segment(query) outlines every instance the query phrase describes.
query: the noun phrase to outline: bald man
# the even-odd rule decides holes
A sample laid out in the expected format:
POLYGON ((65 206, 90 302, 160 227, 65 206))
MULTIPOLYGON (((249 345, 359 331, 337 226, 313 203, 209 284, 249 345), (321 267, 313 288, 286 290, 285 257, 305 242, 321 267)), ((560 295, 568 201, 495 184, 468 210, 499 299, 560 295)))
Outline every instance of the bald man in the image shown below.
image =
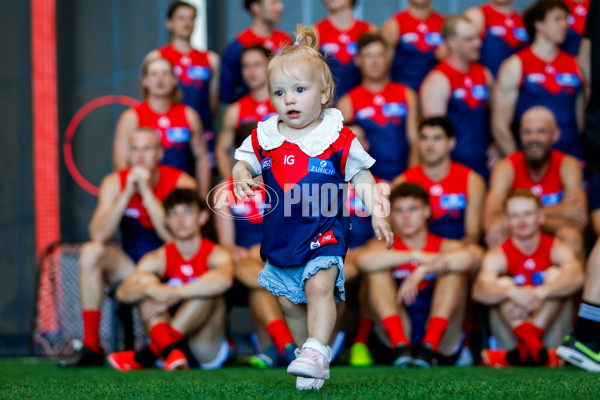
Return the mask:
POLYGON ((480 56, 481 40, 477 28, 464 15, 454 15, 447 18, 442 27, 442 31, 448 51, 448 56, 433 69, 425 78, 420 89, 419 96, 422 113, 424 118, 447 115, 455 129, 456 146, 452 152, 452 159, 469 167, 487 179, 489 175, 486 155, 491 143, 489 119, 489 93, 493 84, 493 74, 484 66, 476 62, 480 56))
POLYGON ((587 200, 582 185, 582 171, 577 159, 552 148, 561 133, 554 115, 548 108, 537 106, 529 109, 522 115, 519 133, 523 148, 497 163, 492 172, 489 191, 486 199, 484 215, 484 226, 486 233, 486 243, 492 248, 499 246, 506 238, 508 233, 504 222, 503 201, 512 190, 523 188, 529 189, 540 198, 546 215, 542 228, 544 232, 553 234, 571 246, 580 260, 583 259, 583 239, 581 233, 587 224, 587 200))
POLYGON ((98 198, 98 203, 89 226, 91 240, 82 245, 79 262, 79 286, 81 301, 83 328, 83 349, 72 356, 59 362, 61 367, 84 366, 98 366, 104 363, 103 350, 101 346, 99 330, 101 318, 100 312, 103 300, 105 285, 117 285, 134 271, 135 265, 144 254, 161 246, 163 242, 171 240, 171 235, 165 226, 162 201, 174 188, 187 188, 196 189, 196 184, 193 178, 180 170, 158 163, 164 153, 154 129, 138 128, 129 137, 129 167, 114 172, 103 178, 98 198), (122 238, 122 250, 107 244, 120 227, 122 238))

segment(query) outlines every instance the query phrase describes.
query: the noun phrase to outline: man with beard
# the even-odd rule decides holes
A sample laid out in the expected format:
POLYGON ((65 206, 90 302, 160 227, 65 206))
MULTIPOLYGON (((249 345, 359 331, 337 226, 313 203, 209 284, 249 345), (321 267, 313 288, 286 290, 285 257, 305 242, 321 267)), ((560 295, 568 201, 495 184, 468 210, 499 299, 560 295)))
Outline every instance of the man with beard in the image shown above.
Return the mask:
MULTIPOLYGON (((484 257, 481 270, 473 286, 473 296, 476 301, 495 307, 502 316, 501 325, 506 325, 511 329, 514 336, 511 341, 516 342, 516 346, 508 345, 509 351, 489 349, 482 351, 482 358, 487 365, 497 367, 516 365, 543 365, 551 367, 559 366, 561 362, 557 357, 547 331, 557 325, 555 321, 559 317, 570 296, 581 288, 584 280, 584 273, 580 262, 576 258, 571 248, 551 235, 542 232, 547 207, 543 207, 541 200, 528 189, 517 189, 509 194, 504 203, 505 220, 511 231, 510 237, 503 242, 501 247, 490 250, 484 257)), ((569 328, 563 327, 564 334, 569 328)))
POLYGON ((545 107, 535 106, 526 111, 521 118, 520 137, 524 149, 512 154, 498 163, 493 170, 484 211, 484 226, 486 233, 486 242, 492 249, 498 246, 507 238, 508 228, 505 222, 502 204, 512 190, 524 188, 529 189, 540 198, 546 217, 542 225, 543 231, 554 235, 566 242, 574 249, 579 259, 583 258, 583 241, 582 232, 587 224, 587 200, 582 185, 582 172, 577 159, 552 148, 561 133, 553 113, 545 107))

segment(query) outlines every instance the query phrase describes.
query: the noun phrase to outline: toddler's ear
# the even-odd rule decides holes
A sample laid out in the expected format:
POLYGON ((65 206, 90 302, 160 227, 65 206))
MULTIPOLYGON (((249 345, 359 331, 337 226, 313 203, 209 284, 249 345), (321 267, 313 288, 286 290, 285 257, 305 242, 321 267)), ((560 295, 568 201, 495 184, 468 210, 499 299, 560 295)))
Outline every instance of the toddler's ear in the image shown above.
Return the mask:
POLYGON ((330 97, 331 89, 329 85, 328 85, 323 89, 321 97, 321 104, 323 105, 327 103, 330 97))

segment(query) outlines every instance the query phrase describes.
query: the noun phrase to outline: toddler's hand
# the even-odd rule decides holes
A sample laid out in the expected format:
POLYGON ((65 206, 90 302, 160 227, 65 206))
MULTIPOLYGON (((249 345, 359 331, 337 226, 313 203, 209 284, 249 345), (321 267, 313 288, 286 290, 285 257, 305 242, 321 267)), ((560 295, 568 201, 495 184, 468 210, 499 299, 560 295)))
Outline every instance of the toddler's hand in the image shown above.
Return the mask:
POLYGON ((248 200, 254 196, 254 189, 259 189, 260 187, 253 179, 249 171, 244 168, 237 168, 237 163, 233 170, 232 175, 233 182, 234 188, 234 193, 238 199, 244 200, 248 200))
POLYGON ((379 240, 385 239, 387 249, 389 250, 393 247, 394 238, 389 225, 387 219, 379 216, 372 215, 372 226, 374 230, 376 238, 379 240))

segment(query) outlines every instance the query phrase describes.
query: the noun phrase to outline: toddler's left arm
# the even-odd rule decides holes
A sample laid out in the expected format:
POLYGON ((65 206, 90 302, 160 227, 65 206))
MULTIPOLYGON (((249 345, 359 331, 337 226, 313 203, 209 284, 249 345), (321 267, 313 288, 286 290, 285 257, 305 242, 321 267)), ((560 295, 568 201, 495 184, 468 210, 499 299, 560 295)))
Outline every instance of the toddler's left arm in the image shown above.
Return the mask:
POLYGON ((357 195, 363 203, 371 216, 373 229, 378 240, 382 240, 384 238, 388 249, 391 249, 393 245, 393 236, 388 221, 390 210, 389 202, 380 193, 374 178, 369 169, 362 169, 352 177, 350 181, 357 195))

